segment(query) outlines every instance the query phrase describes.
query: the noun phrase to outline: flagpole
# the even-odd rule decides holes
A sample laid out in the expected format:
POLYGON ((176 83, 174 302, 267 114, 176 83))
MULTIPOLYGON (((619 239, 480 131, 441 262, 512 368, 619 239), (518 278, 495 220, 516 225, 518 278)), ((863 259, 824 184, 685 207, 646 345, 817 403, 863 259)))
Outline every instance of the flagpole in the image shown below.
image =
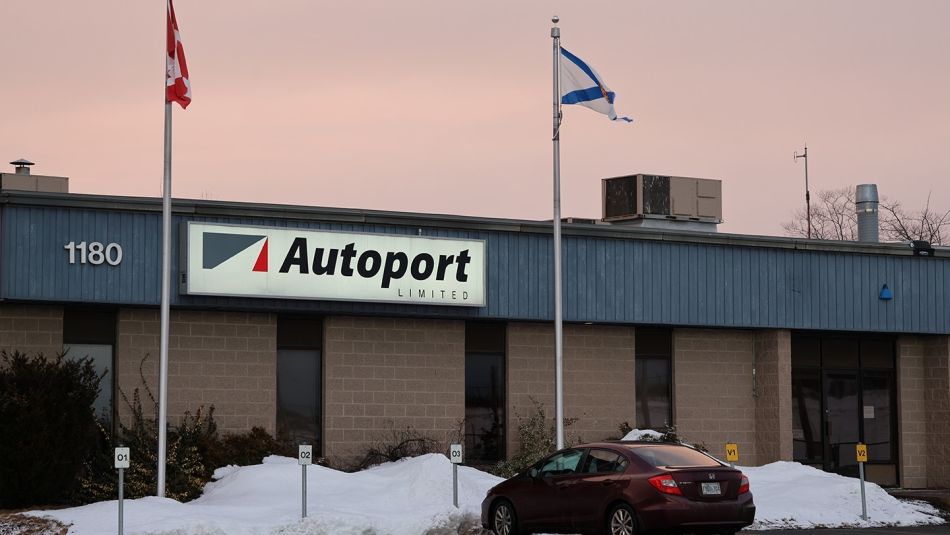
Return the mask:
POLYGON ((165 497, 167 406, 168 343, 169 334, 170 265, 171 215, 171 157, 172 113, 171 102, 166 101, 164 123, 164 175, 163 179, 162 236, 163 243, 162 256, 162 282, 160 344, 159 394, 158 436, 157 497, 165 497))
MULTIPOLYGON (((556 446, 559 451, 564 447, 563 371, 562 289, 561 258, 561 224, 559 132, 561 120, 560 71, 560 29, 555 26, 550 29, 553 40, 553 184, 553 229, 554 249, 555 351, 555 407, 556 429, 556 446)), ((556 25, 560 19, 555 15, 551 21, 556 25)))

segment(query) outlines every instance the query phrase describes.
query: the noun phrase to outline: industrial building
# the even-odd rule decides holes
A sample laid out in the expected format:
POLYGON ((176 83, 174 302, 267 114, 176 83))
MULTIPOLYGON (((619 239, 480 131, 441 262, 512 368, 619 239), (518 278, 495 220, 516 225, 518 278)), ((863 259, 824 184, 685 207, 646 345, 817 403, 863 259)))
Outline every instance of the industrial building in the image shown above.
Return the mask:
MULTIPOLYGON (((843 474, 856 475, 855 443, 869 444, 868 478, 875 482, 911 488, 950 487, 950 250, 901 243, 839 242, 718 233, 722 199, 719 181, 649 175, 603 180, 604 218, 563 222, 565 416, 578 420, 566 429, 568 440, 616 438, 620 425, 657 428, 673 423, 681 436, 720 452, 726 442, 739 443, 741 465, 791 459, 843 474)), ((517 422, 541 402, 551 416, 554 404, 552 222, 201 200, 173 201, 172 290, 169 356, 169 414, 172 421, 202 405, 212 405, 221 431, 244 431, 256 425, 313 446, 333 462, 349 462, 380 436, 408 426, 445 442, 463 429, 470 463, 490 463, 517 451, 517 422)), ((141 386, 141 372, 154 390, 157 383, 161 273, 161 199, 71 194, 64 179, 32 175, 22 161, 16 172, 0 176, 0 349, 89 356, 106 375, 96 411, 108 422, 129 416, 120 395, 141 386)))

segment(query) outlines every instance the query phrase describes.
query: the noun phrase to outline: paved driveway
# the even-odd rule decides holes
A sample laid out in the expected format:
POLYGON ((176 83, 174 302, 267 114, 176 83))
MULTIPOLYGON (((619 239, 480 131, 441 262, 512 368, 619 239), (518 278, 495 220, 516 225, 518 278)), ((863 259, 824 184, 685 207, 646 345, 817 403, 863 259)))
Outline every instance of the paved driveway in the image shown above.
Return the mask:
POLYGON ((767 535, 880 535, 950 535, 950 523, 936 526, 915 527, 871 528, 839 529, 811 529, 752 531, 747 530, 740 533, 752 535, 756 534, 767 535))

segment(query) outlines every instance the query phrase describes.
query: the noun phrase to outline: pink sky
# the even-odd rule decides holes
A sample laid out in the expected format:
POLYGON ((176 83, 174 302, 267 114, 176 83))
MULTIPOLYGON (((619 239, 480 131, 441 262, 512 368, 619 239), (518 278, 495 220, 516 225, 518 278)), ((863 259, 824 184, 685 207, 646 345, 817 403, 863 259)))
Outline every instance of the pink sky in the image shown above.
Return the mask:
MULTIPOLYGON (((714 178, 723 180, 725 232, 781 234, 780 224, 804 204, 803 167, 791 158, 808 141, 811 192, 874 181, 883 194, 917 207, 932 191, 934 205, 950 209, 950 1, 591 1, 371 2, 178 0, 176 7, 195 97, 188 111, 174 111, 174 196, 532 219, 551 218, 551 14, 560 15, 563 45, 595 67, 617 94, 617 112, 637 118, 633 125, 614 124, 586 108, 566 106, 561 142, 563 215, 600 217, 600 178, 641 172, 714 178)), ((2 0, 0 46, 5 73, 0 89, 2 163, 22 157, 38 162, 33 173, 69 176, 73 193, 161 196, 164 69, 164 0, 67 2, 54 0, 2 0)))

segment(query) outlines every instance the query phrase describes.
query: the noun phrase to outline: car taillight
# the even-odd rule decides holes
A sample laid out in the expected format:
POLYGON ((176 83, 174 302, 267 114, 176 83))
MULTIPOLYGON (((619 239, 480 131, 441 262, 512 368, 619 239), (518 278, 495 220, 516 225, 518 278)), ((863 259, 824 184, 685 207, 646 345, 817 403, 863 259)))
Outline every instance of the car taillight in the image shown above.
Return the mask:
POLYGON ((742 473, 741 478, 740 486, 738 492, 739 495, 746 493, 750 491, 749 479, 742 473))
POLYGON ((667 474, 656 476, 649 479, 650 484, 660 492, 666 494, 682 496, 682 493, 676 482, 671 475, 667 474))

